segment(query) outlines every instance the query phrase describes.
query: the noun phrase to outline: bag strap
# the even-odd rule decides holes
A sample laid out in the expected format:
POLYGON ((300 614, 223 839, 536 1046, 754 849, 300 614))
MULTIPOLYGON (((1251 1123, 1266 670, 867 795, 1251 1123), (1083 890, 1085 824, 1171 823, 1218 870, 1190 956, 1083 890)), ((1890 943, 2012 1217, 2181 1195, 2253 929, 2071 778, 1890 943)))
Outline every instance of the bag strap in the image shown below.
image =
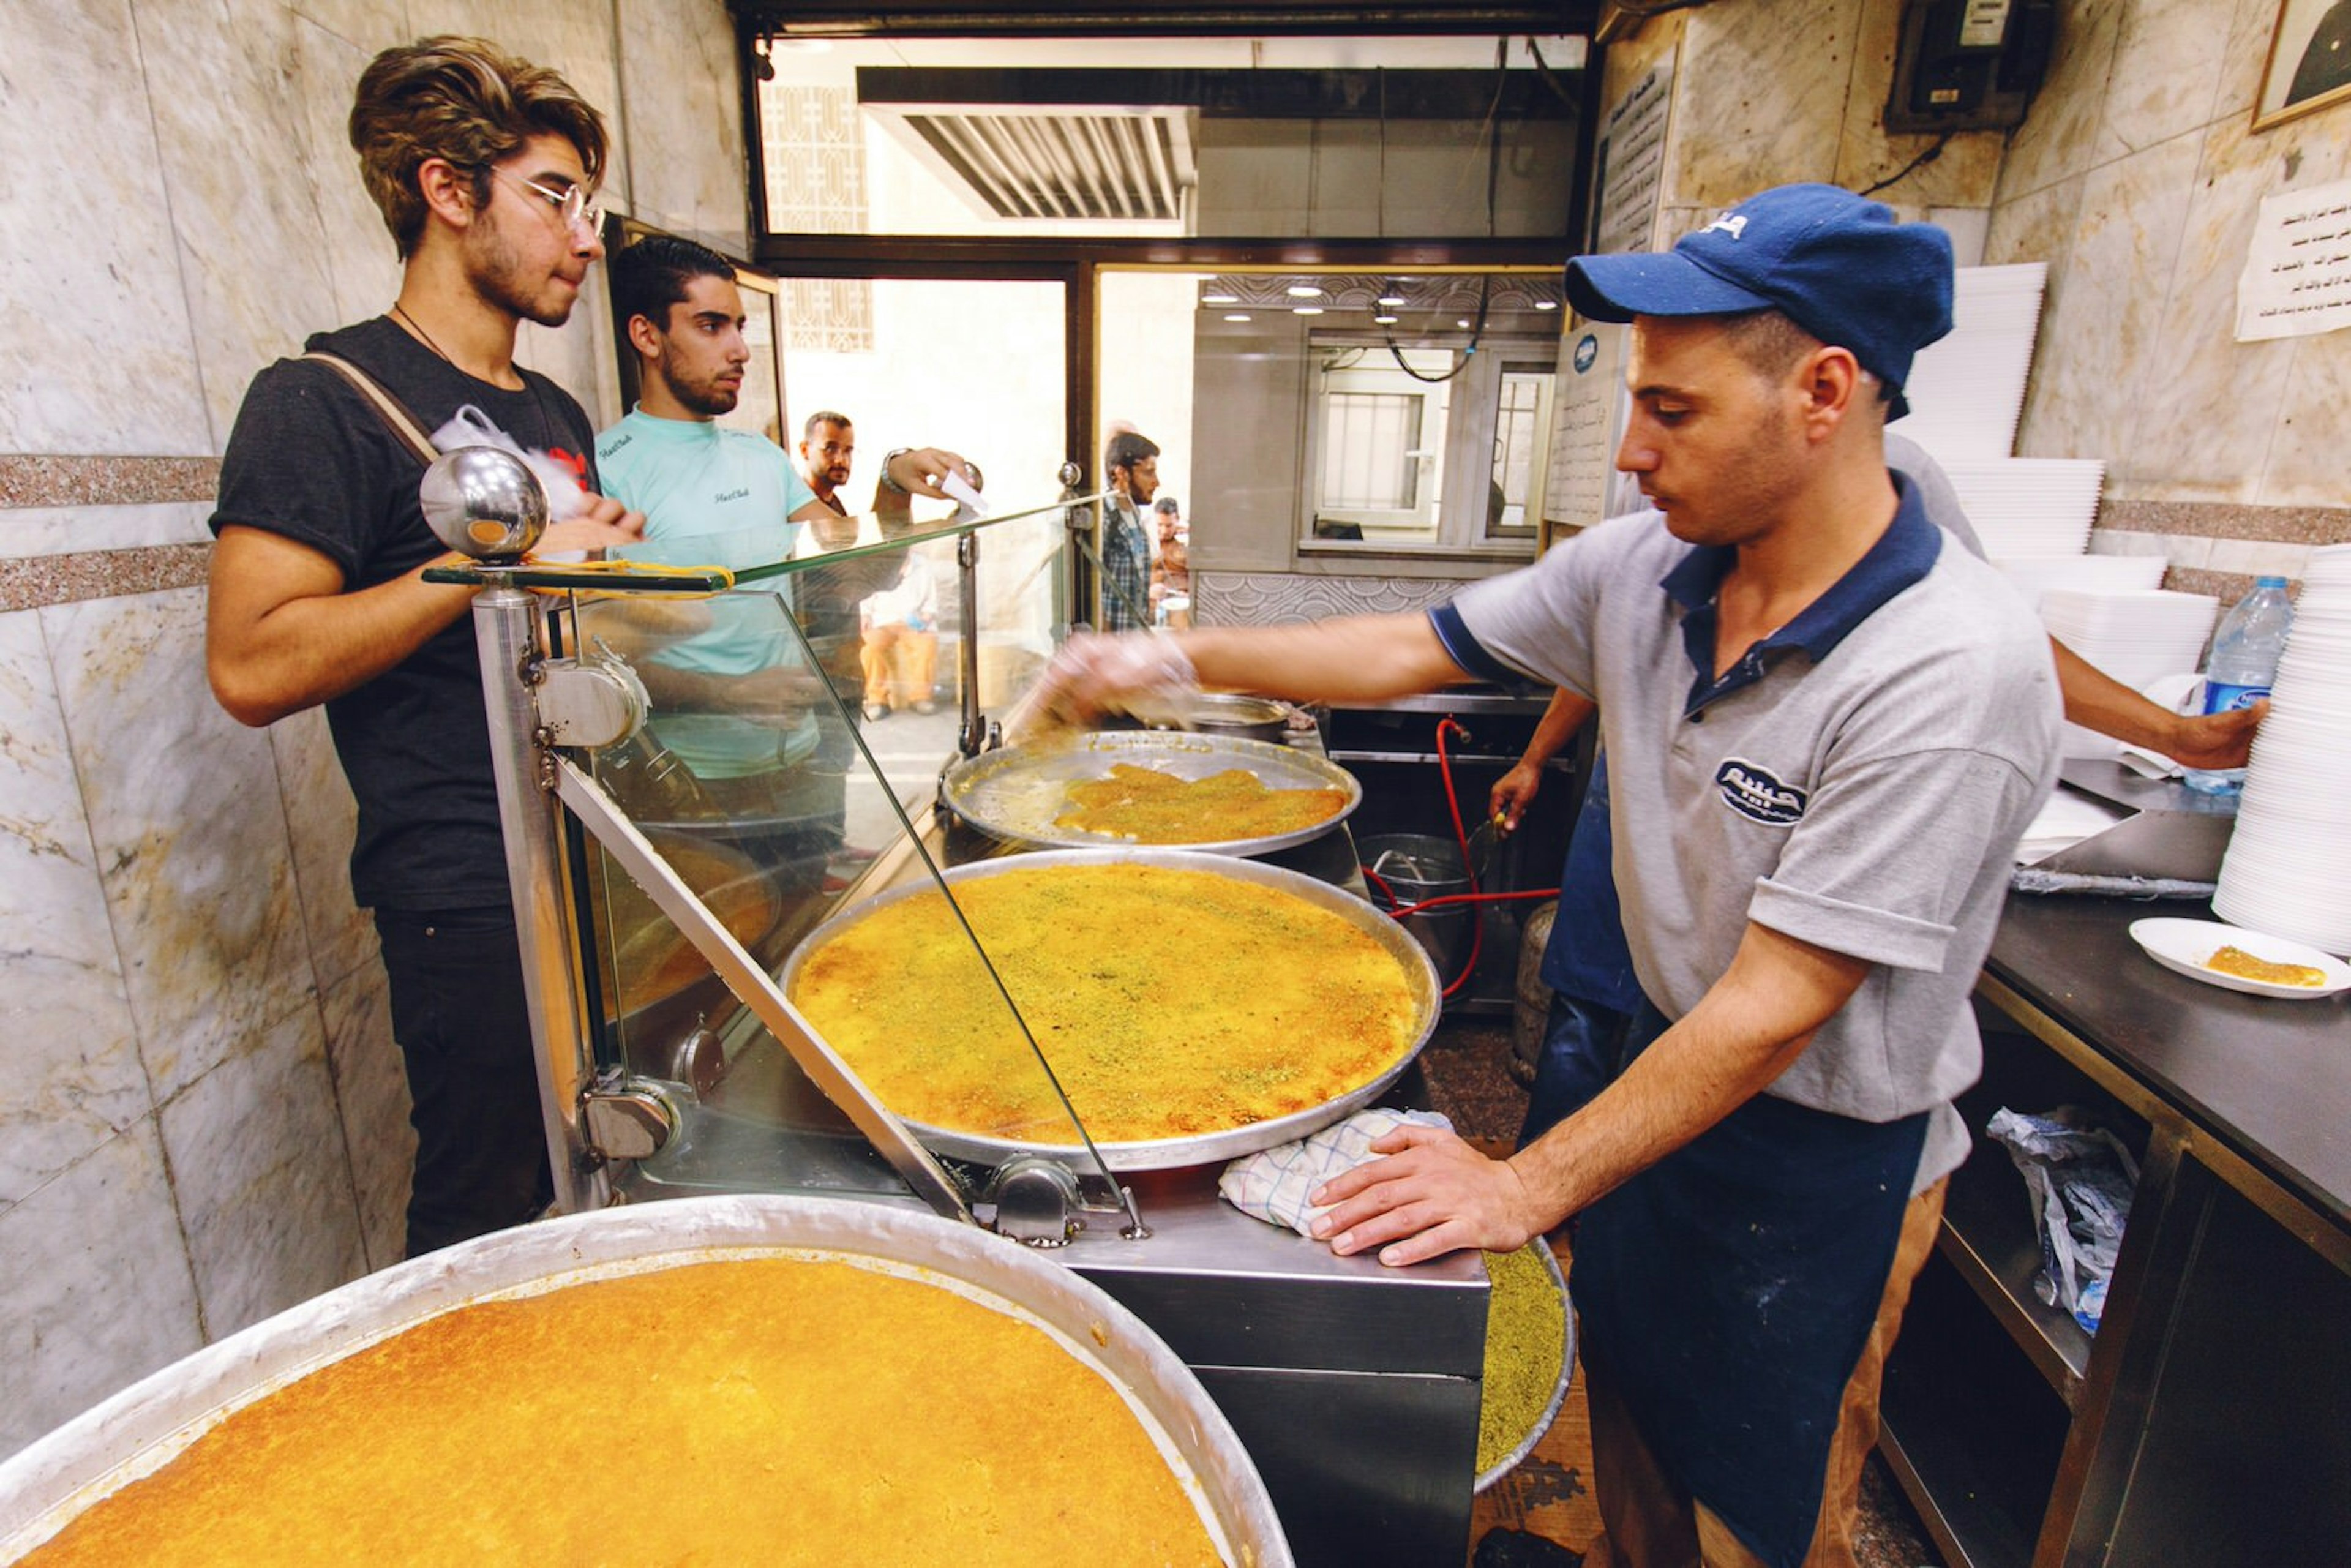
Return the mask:
POLYGON ((442 455, 404 404, 357 365, 337 355, 313 350, 299 356, 301 360, 321 363, 334 369, 368 401, 394 435, 428 466, 442 455))

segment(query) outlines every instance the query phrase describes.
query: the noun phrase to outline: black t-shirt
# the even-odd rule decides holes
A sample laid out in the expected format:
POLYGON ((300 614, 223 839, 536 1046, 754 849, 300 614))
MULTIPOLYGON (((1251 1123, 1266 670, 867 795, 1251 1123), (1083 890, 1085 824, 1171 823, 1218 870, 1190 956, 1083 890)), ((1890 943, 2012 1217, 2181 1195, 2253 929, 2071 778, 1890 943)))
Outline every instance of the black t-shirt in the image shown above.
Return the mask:
MULTIPOLYGON (((509 898, 474 623, 464 615, 391 671, 325 705, 338 753, 359 804, 351 868, 357 904, 419 911, 507 904, 509 898)), ((281 360, 257 374, 246 393, 224 457, 214 532, 233 525, 264 529, 312 548, 336 561, 350 591, 391 580, 446 552, 423 520, 417 490, 424 466, 338 371, 321 364, 281 360)), ((578 402, 545 377, 523 370, 524 390, 507 391, 457 371, 384 317, 311 338, 305 346, 353 361, 403 403, 429 435, 469 403, 523 446, 549 452, 592 486, 592 426, 578 402)))

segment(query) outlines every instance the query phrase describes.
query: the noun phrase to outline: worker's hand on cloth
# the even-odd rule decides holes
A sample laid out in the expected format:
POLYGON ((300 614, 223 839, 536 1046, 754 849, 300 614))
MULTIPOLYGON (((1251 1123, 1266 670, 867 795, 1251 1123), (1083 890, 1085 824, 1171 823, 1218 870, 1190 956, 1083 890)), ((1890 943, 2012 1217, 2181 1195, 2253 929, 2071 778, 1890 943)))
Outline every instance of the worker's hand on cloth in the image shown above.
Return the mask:
POLYGON ((1081 727, 1107 711, 1125 712, 1142 719, 1180 722, 1199 690, 1193 664, 1173 637, 1148 632, 1114 634, 1074 634, 1062 644, 1029 695, 1013 730, 1015 739, 1061 727, 1081 727))
POLYGON ((1311 1201, 1311 1194, 1329 1179, 1374 1157, 1371 1145, 1402 1125, 1415 1124, 1449 1131, 1451 1123, 1438 1113, 1401 1111, 1382 1107, 1364 1110, 1299 1140, 1236 1159, 1228 1165, 1218 1179, 1218 1194, 1246 1215, 1308 1235, 1322 1211, 1311 1201))
POLYGON ((1489 811, 1498 829, 1505 833, 1515 831, 1539 791, 1541 776, 1541 768, 1522 758, 1511 767, 1493 787, 1489 794, 1489 811))
POLYGON ((1332 1178, 1311 1195, 1311 1202, 1328 1207, 1308 1232, 1343 1256, 1378 1247, 1381 1263, 1400 1267, 1468 1247, 1508 1253, 1548 1228, 1537 1205, 1512 1164, 1483 1156, 1448 1129, 1406 1124, 1373 1141, 1371 1152, 1389 1157, 1372 1160, 1332 1178))

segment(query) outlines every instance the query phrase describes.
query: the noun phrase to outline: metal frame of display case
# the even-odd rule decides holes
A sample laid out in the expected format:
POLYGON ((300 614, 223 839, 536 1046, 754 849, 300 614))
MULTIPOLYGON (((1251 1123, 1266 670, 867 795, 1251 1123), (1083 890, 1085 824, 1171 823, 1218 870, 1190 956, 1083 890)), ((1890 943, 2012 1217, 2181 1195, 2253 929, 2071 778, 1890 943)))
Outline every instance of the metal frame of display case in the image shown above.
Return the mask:
MULTIPOLYGON (((577 755, 627 736, 646 716, 645 689, 624 664, 561 643, 596 643, 578 614, 549 616, 528 588, 613 590, 625 580, 571 568, 435 568, 436 580, 473 583, 508 856, 560 1209, 716 1191, 821 1192, 848 1200, 925 1207, 1050 1245, 1061 1210, 1007 1228, 1007 1192, 985 1187, 978 1168, 935 1155, 866 1090, 778 991, 768 958, 739 943, 577 755), (625 1071, 598 1029, 618 999, 598 996, 597 925, 588 909, 591 843, 638 884, 746 1004, 712 1040, 774 1041, 849 1123, 829 1139, 709 1113, 691 1084, 625 1071)), ((1241 1215, 1218 1197, 1213 1166, 1112 1176, 1079 1197, 1090 1224, 1057 1257, 1136 1312, 1197 1373, 1258 1463, 1301 1564, 1459 1560, 1468 1546, 1489 1281, 1473 1252, 1395 1270, 1241 1215)), ((892 798, 907 834, 881 852, 839 896, 845 904, 948 862, 960 825, 892 798)), ((998 738, 977 702, 976 634, 965 636, 964 704, 952 746, 975 755, 998 738)), ((1326 883, 1356 876, 1350 847, 1342 868, 1308 865, 1313 844, 1272 858, 1326 883)), ((721 590, 725 572, 647 580, 643 591, 721 590)), ((969 607, 982 545, 966 527, 957 552, 969 607)), ((1082 518, 1057 544, 1064 555, 1083 549, 1082 518)), ((1092 497, 1055 503, 1082 510, 1092 497)))

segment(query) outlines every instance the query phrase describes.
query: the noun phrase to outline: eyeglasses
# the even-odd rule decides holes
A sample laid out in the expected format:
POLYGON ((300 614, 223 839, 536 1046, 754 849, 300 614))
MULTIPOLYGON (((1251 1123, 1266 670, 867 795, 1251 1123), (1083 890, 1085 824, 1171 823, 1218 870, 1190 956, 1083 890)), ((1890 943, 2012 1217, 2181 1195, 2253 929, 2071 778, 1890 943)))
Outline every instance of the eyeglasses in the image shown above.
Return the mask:
POLYGON ((553 208, 567 229, 575 225, 584 225, 591 235, 599 234, 604 214, 602 206, 590 204, 588 187, 577 183, 559 191, 508 172, 493 165, 490 171, 519 188, 543 199, 553 208))

